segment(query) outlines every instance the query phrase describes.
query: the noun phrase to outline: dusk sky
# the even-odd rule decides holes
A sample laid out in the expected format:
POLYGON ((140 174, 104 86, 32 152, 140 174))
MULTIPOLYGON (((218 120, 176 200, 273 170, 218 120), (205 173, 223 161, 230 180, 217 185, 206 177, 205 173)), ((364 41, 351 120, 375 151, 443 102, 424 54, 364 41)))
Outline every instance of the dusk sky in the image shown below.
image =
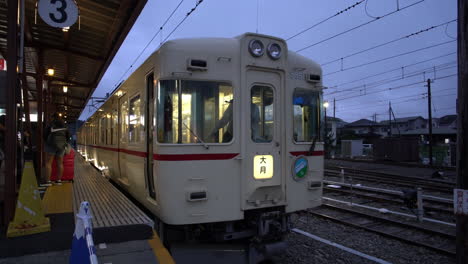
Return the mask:
MULTIPOLYGON (((456 113, 455 105, 457 85, 456 21, 445 25, 441 25, 457 18, 457 5, 455 0, 367 0, 353 8, 287 41, 289 49, 307 57, 322 65, 324 74, 323 83, 326 88, 323 98, 331 102, 327 114, 333 116, 333 99, 336 98, 336 116, 350 122, 363 118, 372 119, 375 113, 378 121, 388 119, 388 105, 390 100, 396 117, 419 116, 427 117, 426 78, 435 79, 432 84, 433 118, 456 113), (376 21, 330 39, 326 39, 372 20, 376 21), (388 42, 392 43, 352 56, 350 55, 388 42), (431 27, 440 26, 407 38, 403 37, 431 27)), ((257 32, 287 39, 350 6, 361 1, 357 0, 257 0, 204 0, 168 39, 207 37, 234 37, 247 32, 257 32)), ((180 0, 149 0, 144 9, 101 81, 93 96, 102 97, 113 90, 119 82, 125 79, 151 54, 159 47, 161 43, 196 4, 197 0, 184 0, 162 31, 152 42, 130 70, 130 66, 180 2, 180 0)), ((90 107, 86 107, 79 119, 85 119, 91 115, 90 107)))

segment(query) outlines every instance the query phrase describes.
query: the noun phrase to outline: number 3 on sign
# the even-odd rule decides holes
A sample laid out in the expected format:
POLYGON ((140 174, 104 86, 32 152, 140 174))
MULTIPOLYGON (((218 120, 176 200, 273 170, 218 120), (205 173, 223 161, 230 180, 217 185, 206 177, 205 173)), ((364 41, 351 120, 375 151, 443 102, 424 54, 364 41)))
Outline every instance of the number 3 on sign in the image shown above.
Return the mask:
POLYGON ((41 18, 49 25, 53 27, 63 28, 72 26, 76 21, 78 17, 78 8, 74 0, 39 0, 38 7, 38 11, 41 18))

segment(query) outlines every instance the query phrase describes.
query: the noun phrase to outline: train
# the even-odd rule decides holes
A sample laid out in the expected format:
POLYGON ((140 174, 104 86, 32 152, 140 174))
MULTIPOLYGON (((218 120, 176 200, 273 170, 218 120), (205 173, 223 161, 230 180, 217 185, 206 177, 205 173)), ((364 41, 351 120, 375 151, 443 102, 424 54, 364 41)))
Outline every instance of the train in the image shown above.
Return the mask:
POLYGON ((158 219, 157 230, 164 241, 174 239, 226 241, 240 239, 247 239, 261 245, 279 245, 290 228, 292 214, 321 205, 324 159, 323 98, 322 71, 320 65, 310 59, 288 50, 286 41, 277 37, 251 33, 232 38, 192 38, 167 41, 112 92, 96 112, 77 131, 77 149, 86 159, 105 172, 107 176, 145 207, 158 219))

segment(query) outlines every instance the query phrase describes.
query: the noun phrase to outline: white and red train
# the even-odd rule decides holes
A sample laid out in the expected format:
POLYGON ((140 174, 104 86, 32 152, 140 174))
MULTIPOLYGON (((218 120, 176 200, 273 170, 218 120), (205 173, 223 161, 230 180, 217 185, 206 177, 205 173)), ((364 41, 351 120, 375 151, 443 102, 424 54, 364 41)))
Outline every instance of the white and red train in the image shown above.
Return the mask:
POLYGON ((288 229, 289 214, 321 205, 324 155, 322 120, 322 72, 320 66, 313 61, 288 50, 285 40, 265 35, 248 33, 235 38, 211 38, 181 39, 167 42, 147 59, 108 99, 78 131, 78 150, 97 167, 106 169, 107 175, 153 213, 160 221, 160 226, 185 238, 227 240, 246 237, 256 237, 258 241, 278 241, 288 229))

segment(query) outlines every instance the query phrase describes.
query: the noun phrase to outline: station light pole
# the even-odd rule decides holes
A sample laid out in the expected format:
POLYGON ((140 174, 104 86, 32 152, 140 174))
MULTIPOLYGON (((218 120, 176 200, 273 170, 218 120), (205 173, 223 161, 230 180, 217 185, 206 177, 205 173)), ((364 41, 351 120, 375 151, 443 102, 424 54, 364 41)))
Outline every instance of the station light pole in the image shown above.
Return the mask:
POLYGON ((327 148, 328 133, 327 118, 327 108, 329 107, 329 103, 328 101, 324 101, 323 105, 324 109, 324 122, 325 122, 324 126, 325 130, 324 135, 324 143, 325 157, 329 156, 327 154, 328 149, 327 148))

